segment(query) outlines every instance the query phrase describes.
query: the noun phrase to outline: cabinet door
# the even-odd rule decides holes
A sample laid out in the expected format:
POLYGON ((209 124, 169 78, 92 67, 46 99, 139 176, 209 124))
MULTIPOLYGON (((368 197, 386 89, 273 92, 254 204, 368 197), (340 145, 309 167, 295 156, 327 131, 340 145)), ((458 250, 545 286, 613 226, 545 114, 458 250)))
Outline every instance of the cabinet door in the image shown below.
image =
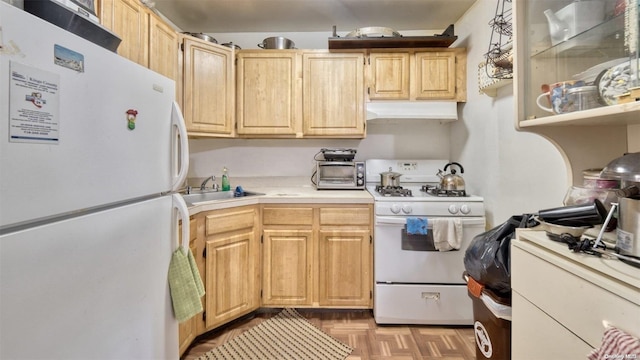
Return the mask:
POLYGON ((359 230, 319 229, 319 298, 320 306, 340 306, 371 307, 371 291, 372 283, 370 230, 359 230))
POLYGON ((241 135, 300 135, 301 129, 301 77, 297 52, 284 52, 280 50, 273 52, 262 50, 258 52, 242 52, 237 55, 237 103, 237 133, 241 135))
POLYGON ((178 37, 176 32, 169 26, 156 16, 150 16, 149 55, 149 68, 175 81, 178 80, 178 37))
POLYGON ((233 49, 192 38, 185 37, 183 43, 184 47, 183 102, 183 112, 187 128, 190 134, 205 136, 231 136, 233 128, 234 108, 234 88, 232 67, 233 55, 233 49))
POLYGON ((368 93, 369 100, 408 100, 410 95, 409 81, 410 73, 410 55, 408 52, 388 53, 374 53, 370 54, 369 60, 368 93))
POLYGON ((102 25, 117 34, 122 40, 117 50, 118 54, 144 66, 148 66, 149 11, 136 0, 101 0, 101 19, 102 25))
POLYGON ((327 53, 303 53, 303 130, 304 136, 323 136, 361 138, 365 136, 364 87, 364 55, 360 53, 347 54, 327 53))
POLYGON ((415 89, 415 99, 419 100, 440 99, 456 99, 456 56, 455 52, 420 52, 415 54, 415 78, 413 82, 415 89))
POLYGON ((313 230, 264 230, 263 255, 263 290, 262 301, 263 305, 273 306, 312 305, 313 273, 313 230))
POLYGON ((257 285, 257 270, 259 247, 253 229, 249 231, 227 236, 217 236, 206 241, 206 266, 207 270, 206 285, 206 304, 205 308, 206 314, 206 328, 210 329, 257 309, 259 305, 259 295, 257 285))
POLYGON ((259 305, 259 262, 260 246, 256 234, 256 225, 258 221, 258 212, 256 207, 252 206, 241 207, 211 211, 203 215, 203 230, 205 241, 205 321, 204 326, 205 330, 209 330, 231 320, 255 310, 259 305))

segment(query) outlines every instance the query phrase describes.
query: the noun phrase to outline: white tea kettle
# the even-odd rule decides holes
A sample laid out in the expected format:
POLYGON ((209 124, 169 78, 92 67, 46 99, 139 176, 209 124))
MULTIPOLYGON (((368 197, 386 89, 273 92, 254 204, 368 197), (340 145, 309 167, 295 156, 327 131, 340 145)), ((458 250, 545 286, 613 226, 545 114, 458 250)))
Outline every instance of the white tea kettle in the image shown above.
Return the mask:
POLYGON ((462 165, 456 162, 450 162, 444 166, 444 169, 438 171, 437 176, 441 179, 440 184, 440 188, 443 190, 457 191, 461 191, 465 190, 465 184, 464 180, 462 176, 458 175, 456 169, 452 168, 449 174, 443 173, 446 172, 448 167, 452 165, 456 165, 459 169, 461 174, 465 172, 462 165))

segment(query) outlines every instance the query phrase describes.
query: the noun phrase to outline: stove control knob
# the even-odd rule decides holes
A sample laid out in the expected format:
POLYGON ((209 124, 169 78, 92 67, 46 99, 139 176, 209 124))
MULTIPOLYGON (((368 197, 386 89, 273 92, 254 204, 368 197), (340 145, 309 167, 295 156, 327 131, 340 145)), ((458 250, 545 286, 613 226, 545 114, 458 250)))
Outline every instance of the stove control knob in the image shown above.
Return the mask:
POLYGON ((392 205, 391 205, 390 209, 392 213, 397 214, 399 213, 401 209, 399 205, 398 204, 394 204, 392 205))
POLYGON ((402 208, 402 212, 406 214, 411 214, 412 212, 412 207, 409 205, 403 205, 402 208))
POLYGON ((466 204, 464 204, 460 207, 460 211, 461 213, 466 215, 470 213, 471 212, 471 208, 466 204))
POLYGON ((451 204, 450 206, 449 204, 448 210, 450 214, 454 214, 458 213, 458 209, 456 205, 455 204, 451 204))

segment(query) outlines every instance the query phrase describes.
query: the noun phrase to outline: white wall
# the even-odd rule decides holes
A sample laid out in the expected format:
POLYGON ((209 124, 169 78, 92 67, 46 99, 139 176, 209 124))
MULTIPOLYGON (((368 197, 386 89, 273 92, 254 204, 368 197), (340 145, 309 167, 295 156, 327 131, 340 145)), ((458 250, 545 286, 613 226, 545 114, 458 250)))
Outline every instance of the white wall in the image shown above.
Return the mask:
POLYGON ((208 139, 190 140, 191 161, 188 177, 204 177, 214 174, 220 177, 223 166, 228 167, 230 176, 311 176, 314 164, 313 157, 323 148, 337 147, 357 149, 356 160, 363 160, 374 158, 398 158, 413 159, 432 158, 449 159, 449 143, 450 125, 432 121, 406 120, 408 121, 388 121, 384 123, 367 123, 367 137, 361 140, 315 139, 208 139))
POLYGON ((487 212, 487 220, 491 226, 504 222, 511 216, 561 205, 567 189, 568 180, 566 167, 559 151, 548 141, 538 135, 516 131, 514 127, 515 118, 513 92, 511 85, 500 88, 495 98, 479 93, 477 81, 477 65, 483 60, 483 56, 488 50, 491 32, 488 22, 495 16, 496 0, 477 0, 473 7, 454 25, 459 39, 453 46, 466 47, 468 68, 467 81, 467 103, 459 105, 460 120, 451 125, 451 159, 458 161, 465 166, 465 180, 472 192, 484 196, 487 212))

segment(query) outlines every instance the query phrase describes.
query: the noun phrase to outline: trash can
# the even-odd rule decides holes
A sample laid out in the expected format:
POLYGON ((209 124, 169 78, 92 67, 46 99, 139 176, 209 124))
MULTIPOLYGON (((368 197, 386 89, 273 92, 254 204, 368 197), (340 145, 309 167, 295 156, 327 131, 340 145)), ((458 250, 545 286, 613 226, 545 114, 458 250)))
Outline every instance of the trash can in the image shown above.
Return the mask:
POLYGON ((465 276, 467 280, 468 294, 472 300, 474 321, 474 334, 476 342, 476 359, 491 359, 498 360, 511 359, 511 299, 497 296, 493 291, 485 288, 471 277, 465 276))

